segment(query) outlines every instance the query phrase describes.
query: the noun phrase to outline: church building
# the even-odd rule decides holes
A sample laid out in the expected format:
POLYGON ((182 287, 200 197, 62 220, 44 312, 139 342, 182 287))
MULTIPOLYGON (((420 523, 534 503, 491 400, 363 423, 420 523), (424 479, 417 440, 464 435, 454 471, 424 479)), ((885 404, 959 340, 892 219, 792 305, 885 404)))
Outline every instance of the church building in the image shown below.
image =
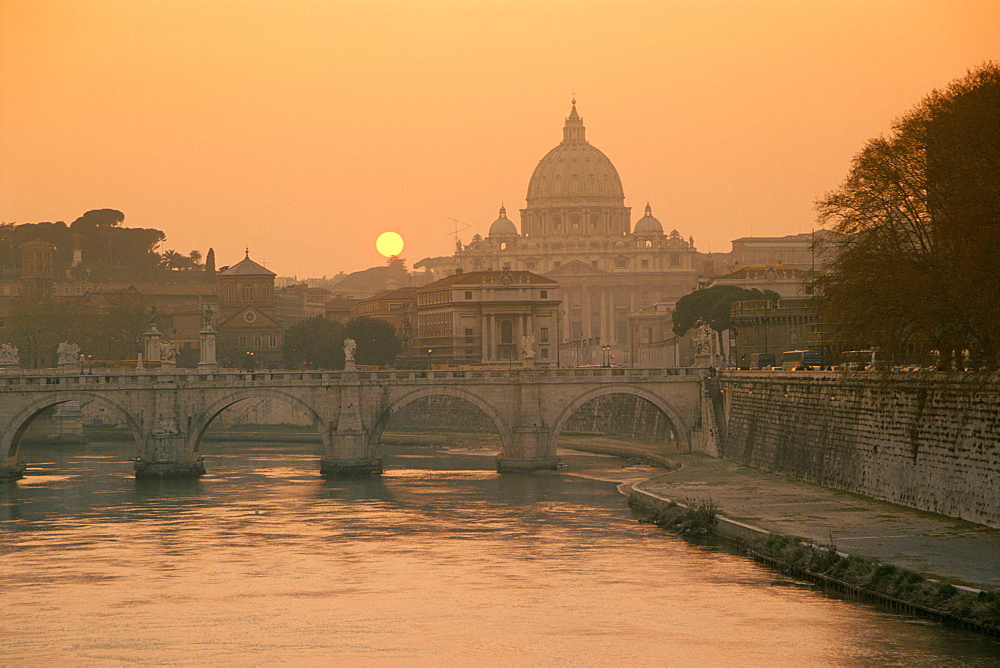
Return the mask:
POLYGON ((248 368, 280 368, 283 360, 281 348, 285 326, 277 316, 274 287, 275 273, 250 259, 248 250, 245 258, 231 267, 222 268, 218 273, 219 307, 217 328, 220 334, 219 357, 223 367, 248 368))
POLYGON ((558 282, 561 299, 561 346, 574 352, 575 363, 601 362, 610 353, 618 363, 629 364, 628 314, 656 303, 673 302, 698 287, 698 255, 691 238, 686 240, 675 230, 667 234, 647 203, 643 216, 633 227, 620 176, 610 159, 587 140, 585 128, 574 102, 563 129, 562 141, 540 160, 528 183, 525 208, 520 210, 521 232, 502 206, 485 239, 477 234, 467 246, 459 244, 452 258, 428 258, 413 266, 430 270, 439 278, 459 270, 468 272, 509 269, 536 273, 558 282))

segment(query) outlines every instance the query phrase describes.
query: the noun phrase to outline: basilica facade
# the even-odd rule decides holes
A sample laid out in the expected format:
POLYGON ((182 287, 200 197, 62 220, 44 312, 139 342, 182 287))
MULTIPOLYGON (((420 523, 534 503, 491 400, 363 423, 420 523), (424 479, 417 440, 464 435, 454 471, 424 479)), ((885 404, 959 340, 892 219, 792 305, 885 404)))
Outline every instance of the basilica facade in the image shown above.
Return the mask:
POLYGON ((698 255, 691 238, 686 240, 675 230, 667 234, 647 203, 644 214, 633 226, 619 175, 610 158, 589 142, 574 100, 570 114, 565 120, 561 142, 541 158, 529 180, 525 207, 520 210, 520 231, 502 206, 486 237, 476 234, 468 245, 458 244, 453 257, 422 260, 414 268, 426 268, 440 277, 458 272, 505 270, 534 272, 558 282, 562 299, 559 330, 564 364, 612 363, 629 365, 628 314, 657 303, 671 303, 698 287, 698 255))

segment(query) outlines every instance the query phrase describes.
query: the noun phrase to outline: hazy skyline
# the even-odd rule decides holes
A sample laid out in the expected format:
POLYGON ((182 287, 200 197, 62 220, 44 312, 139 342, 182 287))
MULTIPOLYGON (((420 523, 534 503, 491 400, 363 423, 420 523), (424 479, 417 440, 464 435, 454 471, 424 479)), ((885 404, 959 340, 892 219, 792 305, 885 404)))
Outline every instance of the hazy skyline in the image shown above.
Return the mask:
POLYGON ((667 231, 676 229, 703 251, 728 251, 733 238, 809 232, 815 219, 813 202, 844 179, 852 156, 922 98, 985 60, 1000 60, 1000 2, 845 1, 481 2, 172 2, 0 0, 0 222, 72 221, 89 209, 114 208, 125 212, 127 227, 156 227, 168 234, 163 249, 216 251, 219 266, 235 263, 248 245, 253 257, 281 275, 320 276, 382 264, 374 239, 387 230, 403 235, 407 263, 452 252, 453 217, 471 226, 459 236, 485 235, 502 202, 517 226, 529 178, 539 159, 557 143, 574 93, 591 143, 607 154, 619 171, 635 222, 648 200, 667 231))

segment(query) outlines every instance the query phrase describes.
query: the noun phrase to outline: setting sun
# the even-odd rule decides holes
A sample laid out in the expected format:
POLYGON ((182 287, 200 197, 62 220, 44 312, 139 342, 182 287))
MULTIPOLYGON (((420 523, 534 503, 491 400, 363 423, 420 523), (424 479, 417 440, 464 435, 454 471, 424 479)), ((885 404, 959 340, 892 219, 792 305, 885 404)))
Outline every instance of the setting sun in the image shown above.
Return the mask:
POLYGON ((398 256, 402 252, 404 245, 403 239, 398 233, 392 232, 384 232, 376 239, 376 247, 379 253, 386 257, 398 256))

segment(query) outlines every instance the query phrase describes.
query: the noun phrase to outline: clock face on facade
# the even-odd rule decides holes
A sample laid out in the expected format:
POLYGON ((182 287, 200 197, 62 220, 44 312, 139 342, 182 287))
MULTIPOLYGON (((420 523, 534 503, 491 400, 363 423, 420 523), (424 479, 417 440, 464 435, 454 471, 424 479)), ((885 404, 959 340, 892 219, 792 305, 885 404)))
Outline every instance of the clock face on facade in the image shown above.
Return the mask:
POLYGON ((256 320, 256 316, 255 312, 251 311, 247 311, 244 315, 244 320, 248 323, 252 323, 256 320))

